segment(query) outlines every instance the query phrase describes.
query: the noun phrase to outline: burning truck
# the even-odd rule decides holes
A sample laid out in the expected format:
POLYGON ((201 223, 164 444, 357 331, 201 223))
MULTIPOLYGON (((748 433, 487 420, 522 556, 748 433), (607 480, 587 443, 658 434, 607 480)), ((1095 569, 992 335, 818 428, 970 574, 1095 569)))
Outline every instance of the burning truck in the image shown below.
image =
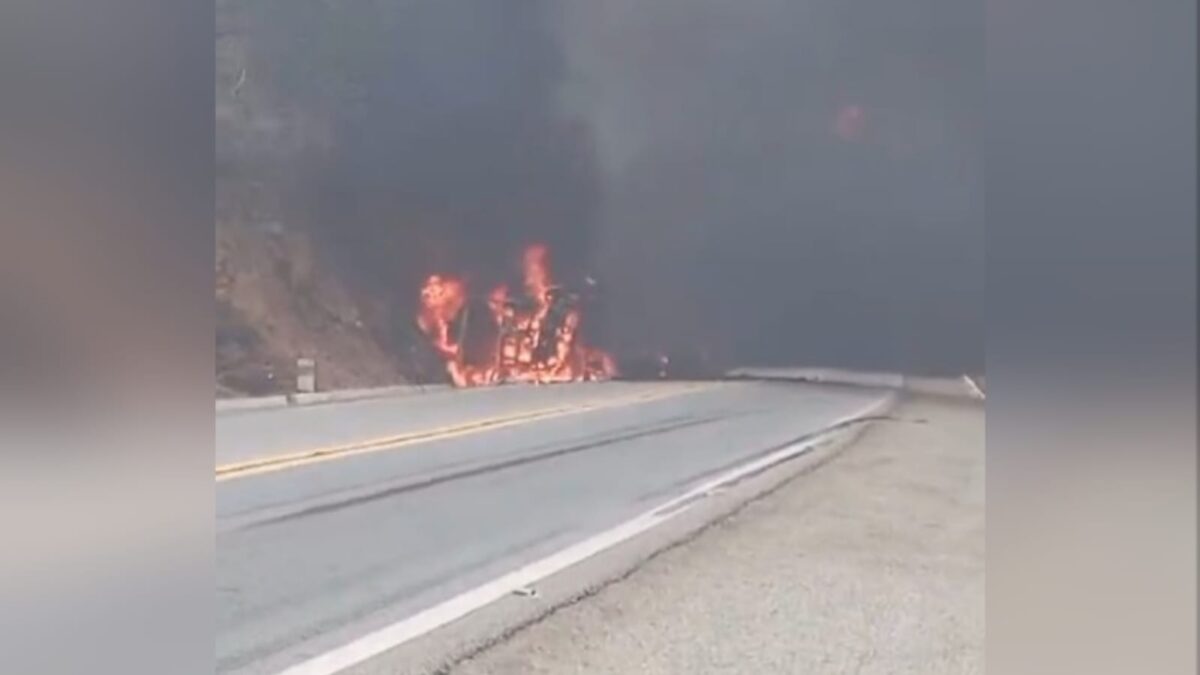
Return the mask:
POLYGON ((537 243, 524 249, 521 264, 523 282, 520 293, 512 293, 507 285, 495 286, 487 295, 475 295, 464 278, 437 274, 427 277, 421 289, 417 325, 444 364, 451 382, 458 387, 480 386, 517 382, 537 384, 610 379, 617 373, 614 359, 606 352, 587 343, 587 317, 596 300, 596 283, 589 278, 577 288, 556 283, 551 274, 548 247, 537 243))

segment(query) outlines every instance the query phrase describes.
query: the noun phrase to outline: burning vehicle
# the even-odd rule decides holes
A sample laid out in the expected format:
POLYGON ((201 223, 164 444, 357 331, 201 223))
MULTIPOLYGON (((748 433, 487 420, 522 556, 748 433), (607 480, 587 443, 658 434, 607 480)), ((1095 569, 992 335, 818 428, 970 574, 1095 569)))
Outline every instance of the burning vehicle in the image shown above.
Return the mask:
POLYGON ((588 308, 595 301, 596 285, 589 277, 578 289, 556 283, 551 274, 548 248, 535 243, 524 250, 521 263, 523 286, 519 294, 512 293, 507 285, 496 286, 486 296, 474 295, 463 278, 437 274, 428 277, 421 289, 417 324, 443 362, 451 382, 458 387, 481 386, 515 382, 546 383, 611 379, 617 371, 614 359, 606 352, 590 345, 586 342, 588 308))

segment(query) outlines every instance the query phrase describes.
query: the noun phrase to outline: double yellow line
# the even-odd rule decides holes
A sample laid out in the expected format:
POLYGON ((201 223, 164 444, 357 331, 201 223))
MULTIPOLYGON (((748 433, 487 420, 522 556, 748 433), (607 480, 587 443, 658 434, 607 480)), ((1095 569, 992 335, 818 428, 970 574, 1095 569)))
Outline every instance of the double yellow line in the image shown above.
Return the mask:
POLYGON ((598 402, 546 408, 509 415, 482 419, 454 425, 355 442, 254 459, 216 466, 216 480, 221 481, 267 473, 357 455, 400 448, 430 441, 454 438, 550 418, 651 401, 694 392, 707 388, 712 385, 693 385, 667 391, 650 392, 598 402))

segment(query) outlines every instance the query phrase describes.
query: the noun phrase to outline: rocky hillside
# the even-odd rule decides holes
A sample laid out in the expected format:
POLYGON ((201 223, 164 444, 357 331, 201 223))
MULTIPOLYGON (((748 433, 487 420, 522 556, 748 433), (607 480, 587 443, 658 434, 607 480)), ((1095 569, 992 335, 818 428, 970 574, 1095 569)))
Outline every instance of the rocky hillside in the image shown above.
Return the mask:
POLYGON ((406 345, 397 343, 389 329, 393 321, 382 300, 354 290, 336 273, 312 233, 320 215, 309 212, 304 196, 305 176, 321 163, 330 146, 328 125, 319 108, 289 97, 259 46, 266 19, 258 3, 223 0, 217 1, 216 88, 217 162, 216 285, 216 383, 218 396, 251 395, 292 390, 297 357, 315 358, 319 389, 382 385, 403 382, 406 345))
POLYGON ((380 309, 372 313, 369 303, 355 299, 336 277, 324 270, 307 235, 278 229, 252 228, 242 224, 228 223, 217 225, 216 288, 217 313, 216 350, 218 395, 258 394, 290 390, 295 381, 295 362, 299 356, 317 360, 319 388, 328 389, 392 384, 404 381, 401 359, 375 327, 389 323, 380 309))

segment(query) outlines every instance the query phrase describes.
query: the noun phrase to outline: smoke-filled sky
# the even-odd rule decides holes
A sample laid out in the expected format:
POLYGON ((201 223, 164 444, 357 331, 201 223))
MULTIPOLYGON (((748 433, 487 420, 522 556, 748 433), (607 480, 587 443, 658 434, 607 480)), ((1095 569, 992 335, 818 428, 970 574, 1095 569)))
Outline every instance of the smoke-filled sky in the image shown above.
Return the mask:
POLYGON ((801 0, 606 2, 572 2, 563 22, 571 75, 569 100, 594 129, 606 187, 598 254, 610 276, 622 315, 640 317, 631 327, 670 343, 700 338, 744 361, 824 363, 916 369, 977 368, 982 362, 982 176, 981 172, 982 4, 937 0, 801 0))
POLYGON ((414 294, 419 278, 440 268, 491 281, 515 260, 518 247, 535 238, 549 242, 566 274, 595 273, 608 290, 605 320, 608 338, 623 349, 700 347, 739 363, 787 363, 953 371, 981 368, 983 359, 982 3, 950 0, 708 0, 420 1, 397 3, 266 2, 259 52, 282 96, 327 113, 334 129, 334 150, 313 169, 304 193, 314 222, 349 269, 380 286, 414 294))

